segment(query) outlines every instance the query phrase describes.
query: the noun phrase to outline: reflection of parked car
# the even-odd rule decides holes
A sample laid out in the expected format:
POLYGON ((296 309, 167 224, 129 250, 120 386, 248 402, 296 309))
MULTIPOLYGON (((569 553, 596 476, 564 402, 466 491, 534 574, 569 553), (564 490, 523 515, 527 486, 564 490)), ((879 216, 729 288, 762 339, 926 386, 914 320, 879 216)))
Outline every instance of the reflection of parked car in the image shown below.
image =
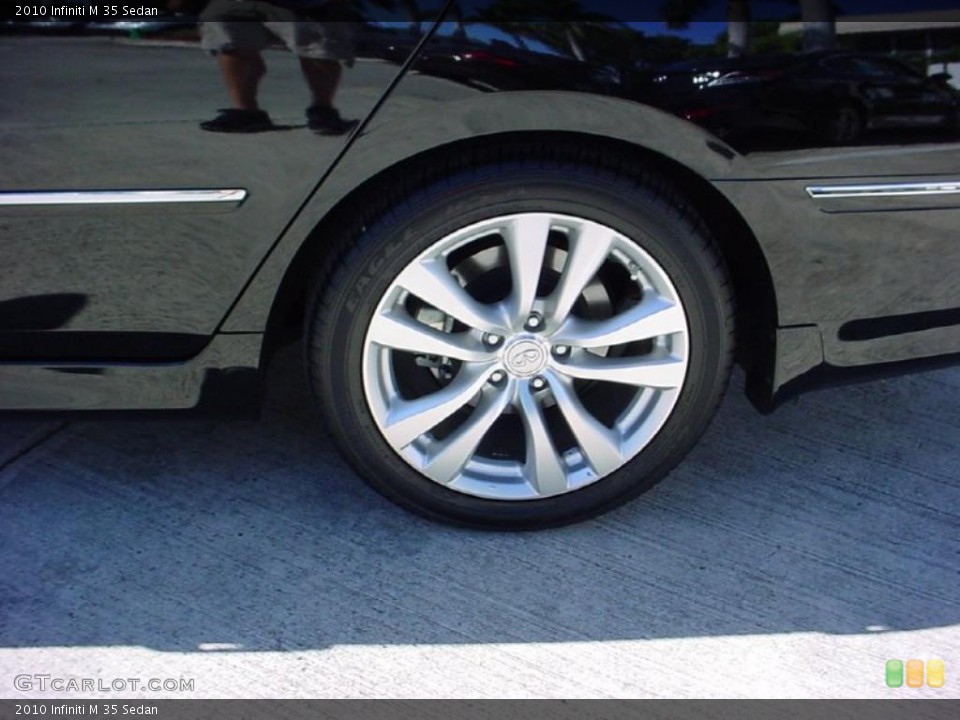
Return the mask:
POLYGON ((657 102, 662 102, 667 98, 684 95, 707 86, 711 82, 747 63, 757 61, 750 59, 736 59, 712 57, 705 57, 674 62, 657 67, 647 67, 635 77, 630 87, 630 94, 638 99, 657 102))
MULTIPOLYGON (((615 91, 618 84, 615 70, 604 66, 597 66, 541 46, 534 48, 512 42, 506 37, 488 37, 482 40, 475 37, 484 35, 483 26, 474 26, 471 30, 473 37, 440 37, 425 46, 413 68, 421 73, 465 83, 481 89, 502 90, 536 89, 541 90, 586 90, 615 91)), ((495 32, 494 28, 488 28, 487 33, 495 32)))
POLYGON ((377 58, 397 64, 402 64, 410 54, 419 41, 419 35, 408 28, 399 30, 370 23, 365 23, 358 34, 356 42, 356 52, 358 57, 377 58))
POLYGON ((776 129, 814 134, 819 139, 835 145, 855 141, 867 130, 909 128, 956 128, 960 94, 948 85, 944 74, 927 77, 904 64, 888 57, 860 54, 831 52, 795 56, 754 59, 715 70, 702 85, 671 105, 670 109, 722 136, 735 131, 742 133, 776 129))

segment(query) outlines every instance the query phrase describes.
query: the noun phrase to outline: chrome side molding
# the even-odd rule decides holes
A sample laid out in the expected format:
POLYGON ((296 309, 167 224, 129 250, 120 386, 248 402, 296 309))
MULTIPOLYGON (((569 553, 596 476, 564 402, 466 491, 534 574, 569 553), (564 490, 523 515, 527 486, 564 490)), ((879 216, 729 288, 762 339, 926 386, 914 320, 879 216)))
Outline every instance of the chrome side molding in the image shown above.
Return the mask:
POLYGON ((863 198, 890 197, 911 197, 960 194, 960 180, 955 181, 872 184, 824 186, 809 186, 805 189, 812 199, 863 198))
POLYGON ((241 203, 246 199, 248 192, 244 189, 215 189, 211 190, 121 190, 0 192, 0 206, 75 205, 116 205, 139 204, 188 203, 241 203))

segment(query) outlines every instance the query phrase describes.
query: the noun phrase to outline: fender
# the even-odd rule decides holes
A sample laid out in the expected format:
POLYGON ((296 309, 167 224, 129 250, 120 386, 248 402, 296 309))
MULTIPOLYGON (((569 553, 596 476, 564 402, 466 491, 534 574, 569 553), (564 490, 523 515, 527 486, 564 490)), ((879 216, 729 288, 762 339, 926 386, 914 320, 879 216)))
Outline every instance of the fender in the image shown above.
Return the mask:
POLYGON ((353 189, 383 171, 431 149, 462 140, 511 132, 536 131, 576 132, 624 141, 670 158, 707 180, 720 180, 750 174, 745 159, 709 133, 685 121, 654 108, 621 99, 572 92, 527 91, 477 95, 445 103, 442 116, 437 113, 436 101, 392 96, 366 126, 308 200, 249 283, 221 327, 221 332, 265 332, 270 311, 287 269, 315 227, 353 189))

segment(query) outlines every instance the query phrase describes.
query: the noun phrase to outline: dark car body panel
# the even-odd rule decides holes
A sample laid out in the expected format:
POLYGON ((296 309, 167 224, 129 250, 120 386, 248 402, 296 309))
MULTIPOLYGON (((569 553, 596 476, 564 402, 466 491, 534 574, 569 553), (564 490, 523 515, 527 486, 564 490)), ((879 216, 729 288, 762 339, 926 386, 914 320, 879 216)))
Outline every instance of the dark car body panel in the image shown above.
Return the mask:
MULTIPOLYGON (((4 115, 3 191, 114 190, 244 187, 249 197, 241 206, 176 204, 119 208, 99 205, 66 208, 41 206, 5 208, 0 263, 7 268, 0 291, 0 299, 68 292, 86 294, 88 303, 60 329, 75 332, 131 332, 213 334, 231 304, 278 237, 345 146, 347 137, 331 138, 304 148, 298 129, 306 103, 293 58, 279 53, 270 58, 278 78, 271 93, 274 120, 292 129, 251 135, 200 133, 196 124, 217 107, 209 101, 222 93, 212 62, 194 46, 118 44, 90 38, 37 39, 4 38, 5 93, 11 99, 4 115), (70 53, 82 53, 85 63, 62 65, 70 53), (175 269, 186 259, 184 272, 175 269)), ((340 91, 342 113, 360 119, 371 111, 398 71, 390 65, 375 74, 353 74, 340 91)))
POLYGON ((907 130, 919 137, 926 132, 929 141, 952 141, 957 131, 960 93, 946 82, 923 75, 907 65, 885 57, 840 51, 830 51, 716 61, 707 66, 694 64, 682 71, 674 70, 650 83, 644 98, 697 123, 742 148, 759 149, 796 144, 803 146, 850 144, 862 134, 871 134, 863 141, 874 143, 883 140, 882 131, 907 130), (830 122, 842 109, 850 109, 858 119, 857 137, 837 138, 830 122), (703 80, 698 86, 690 78, 703 80))
POLYGON ((0 411, 252 411, 257 407, 262 370, 284 324, 300 310, 306 279, 354 215, 358 188, 374 186, 430 154, 457 154, 473 143, 501 138, 579 138, 654 162, 685 186, 695 204, 723 219, 727 252, 751 251, 740 281, 756 280, 770 306, 744 315, 753 325, 743 352, 753 400, 765 410, 792 391, 862 370, 897 369, 910 360, 940 362, 960 352, 960 242, 960 193, 830 196, 831 189, 869 185, 960 183, 960 136, 946 132, 933 136, 907 124, 849 145, 829 146, 801 132, 760 149, 677 116, 675 97, 651 97, 650 84, 631 77, 653 35, 653 15, 640 19, 634 3, 582 2, 588 20, 567 19, 569 32, 519 17, 493 22, 495 0, 446 3, 422 0, 388 17, 382 3, 356 4, 370 25, 357 65, 345 71, 336 102, 345 116, 361 121, 355 133, 318 138, 302 128, 306 93, 290 53, 269 49, 261 102, 285 129, 254 134, 207 134, 196 127, 224 101, 214 60, 200 52, 193 37, 119 41, 108 37, 11 35, 0 38, 0 193, 69 191, 243 188, 247 198, 235 203, 108 206, 1 205, 0 217, 0 411), (496 51, 475 61, 463 55, 496 51))

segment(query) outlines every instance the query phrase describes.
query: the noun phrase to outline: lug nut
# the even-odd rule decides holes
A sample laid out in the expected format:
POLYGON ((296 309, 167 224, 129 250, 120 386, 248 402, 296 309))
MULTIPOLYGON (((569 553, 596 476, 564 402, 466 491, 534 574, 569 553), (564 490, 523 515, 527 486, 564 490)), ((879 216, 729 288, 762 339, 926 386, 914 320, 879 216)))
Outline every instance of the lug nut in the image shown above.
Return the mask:
POLYGON ((542 324, 542 318, 537 314, 531 314, 528 319, 526 325, 527 329, 534 330, 538 329, 542 324))
POLYGON ((485 343, 491 346, 496 346, 500 344, 502 340, 502 337, 496 334, 491 334, 489 333, 484 336, 485 343))
POLYGON ((490 377, 490 381, 495 384, 499 384, 503 381, 505 376, 502 371, 495 371, 490 377))
POLYGON ((535 377, 532 382, 532 385, 535 390, 541 390, 547 385, 544 379, 540 377, 535 377))
POLYGON ((566 356, 569 354, 570 348, 564 345, 559 345, 554 348, 554 353, 558 356, 566 356))

